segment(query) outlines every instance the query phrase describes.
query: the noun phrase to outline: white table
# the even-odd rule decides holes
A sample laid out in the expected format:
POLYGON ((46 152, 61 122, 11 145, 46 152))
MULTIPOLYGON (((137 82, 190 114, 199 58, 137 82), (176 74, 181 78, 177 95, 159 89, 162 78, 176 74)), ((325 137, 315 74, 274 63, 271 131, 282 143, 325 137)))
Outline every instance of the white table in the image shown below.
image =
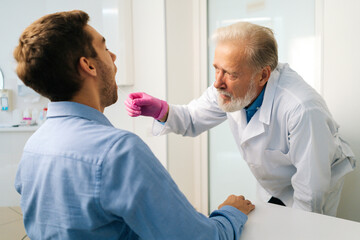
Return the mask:
POLYGON ((248 221, 244 227, 240 240, 360 240, 360 223, 333 217, 303 211, 280 206, 272 204, 255 202, 256 207, 254 211, 250 213, 248 221))

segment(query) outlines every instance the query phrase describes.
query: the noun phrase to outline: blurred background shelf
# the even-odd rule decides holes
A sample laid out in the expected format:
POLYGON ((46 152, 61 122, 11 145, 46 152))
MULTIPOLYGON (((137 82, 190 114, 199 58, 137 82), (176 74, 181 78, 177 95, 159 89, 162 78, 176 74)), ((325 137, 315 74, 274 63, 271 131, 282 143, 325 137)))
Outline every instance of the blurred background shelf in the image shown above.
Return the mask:
POLYGON ((34 132, 40 127, 38 126, 25 126, 21 127, 0 127, 0 132, 34 132))

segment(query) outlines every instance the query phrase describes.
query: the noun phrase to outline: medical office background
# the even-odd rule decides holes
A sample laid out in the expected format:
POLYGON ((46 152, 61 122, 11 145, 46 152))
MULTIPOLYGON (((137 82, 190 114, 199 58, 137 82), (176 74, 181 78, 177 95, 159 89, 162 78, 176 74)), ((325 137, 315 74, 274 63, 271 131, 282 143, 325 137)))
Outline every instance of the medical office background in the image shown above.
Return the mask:
MULTIPOLYGON (((256 181, 238 152, 226 122, 196 138, 183 137, 172 134, 154 138, 151 133, 152 118, 131 118, 126 115, 123 102, 129 92, 143 91, 172 103, 185 104, 197 97, 215 80, 212 65, 214 45, 208 38, 216 28, 238 21, 249 21, 273 28, 279 44, 279 62, 287 62, 311 85, 324 97, 330 110, 341 127, 340 132, 350 144, 357 158, 360 156, 360 98, 358 92, 360 88, 360 81, 358 77, 360 30, 357 25, 360 21, 360 2, 356 0, 199 0, 61 0, 1 0, 0 13, 1 42, 0 47, 0 65, 4 78, 4 84, 0 83, 0 88, 12 91, 9 98, 10 110, 0 112, 0 206, 19 206, 20 198, 13 186, 16 170, 26 141, 39 126, 9 127, 23 117, 24 113, 39 116, 49 101, 34 93, 21 84, 15 73, 15 62, 12 56, 12 52, 23 29, 39 17, 52 12, 75 9, 81 9, 89 13, 91 18, 90 24, 106 37, 109 48, 117 54, 119 97, 118 102, 105 110, 105 114, 116 127, 132 131, 139 135, 150 147, 175 180, 181 189, 196 209, 206 214, 217 207, 229 194, 242 194, 251 199, 256 199, 256 181)), ((360 221, 360 172, 358 167, 355 171, 347 176, 337 217, 360 221)))

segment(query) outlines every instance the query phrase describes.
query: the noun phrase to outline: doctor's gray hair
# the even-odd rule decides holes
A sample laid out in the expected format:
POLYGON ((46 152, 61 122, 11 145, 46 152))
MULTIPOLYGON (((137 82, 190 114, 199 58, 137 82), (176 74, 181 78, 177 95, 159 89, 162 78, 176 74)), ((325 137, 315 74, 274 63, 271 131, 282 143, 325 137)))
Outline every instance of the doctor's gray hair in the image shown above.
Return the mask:
POLYGON ((247 22, 238 22, 231 25, 223 27, 217 29, 212 37, 216 44, 222 42, 231 41, 239 43, 240 46, 244 44, 244 52, 247 57, 249 62, 249 66, 257 70, 269 65, 272 71, 277 67, 278 63, 278 56, 277 43, 274 36, 273 31, 269 28, 261 26, 247 22))

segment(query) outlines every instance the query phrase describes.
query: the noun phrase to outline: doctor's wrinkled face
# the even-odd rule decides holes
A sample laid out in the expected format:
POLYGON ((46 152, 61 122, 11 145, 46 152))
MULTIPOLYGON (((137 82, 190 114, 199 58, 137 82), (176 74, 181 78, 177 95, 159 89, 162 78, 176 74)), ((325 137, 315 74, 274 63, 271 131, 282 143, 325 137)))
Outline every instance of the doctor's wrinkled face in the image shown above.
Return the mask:
POLYGON ((240 110, 250 105, 256 98, 261 91, 255 80, 257 76, 255 72, 249 67, 246 61, 244 52, 241 44, 231 41, 219 42, 216 47, 213 65, 215 69, 215 79, 214 86, 218 91, 218 104, 221 109, 226 112, 232 112, 240 110))

